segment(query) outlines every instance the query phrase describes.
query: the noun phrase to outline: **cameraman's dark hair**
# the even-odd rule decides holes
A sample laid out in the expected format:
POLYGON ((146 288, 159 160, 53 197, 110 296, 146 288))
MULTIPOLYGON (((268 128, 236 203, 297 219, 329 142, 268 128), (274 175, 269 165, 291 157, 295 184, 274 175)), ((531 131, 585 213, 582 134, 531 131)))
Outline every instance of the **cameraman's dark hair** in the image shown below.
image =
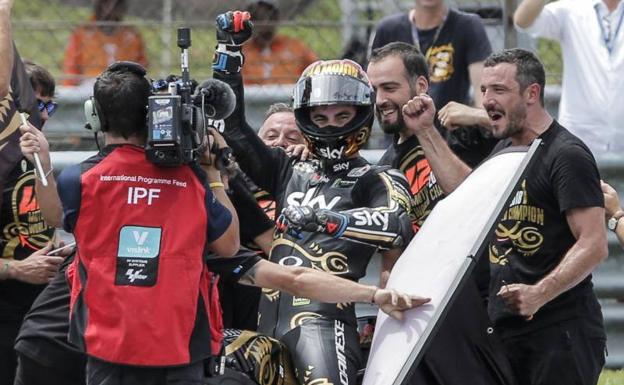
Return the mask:
POLYGON ((505 63, 514 64, 516 67, 516 75, 515 79, 519 84, 521 93, 529 86, 536 83, 540 86, 540 105, 544 106, 545 71, 543 65, 534 53, 517 47, 512 49, 506 49, 496 53, 491 54, 484 62, 484 67, 493 67, 499 64, 505 63))
POLYGON ((269 107, 265 114, 264 119, 264 120, 268 119, 271 115, 278 113, 286 112, 294 114, 294 110, 292 106, 288 104, 280 102, 270 105, 269 107))
POLYGON ((424 76, 429 82, 429 74, 427 60, 416 46, 402 42, 392 42, 372 51, 368 64, 378 62, 388 57, 393 56, 399 57, 402 61, 409 80, 411 85, 414 86, 417 78, 420 76, 424 76))
POLYGON ((23 60, 24 67, 32 86, 34 91, 37 92, 37 91, 43 96, 49 97, 53 97, 55 92, 55 81, 52 75, 43 67, 29 60, 23 60))
POLYGON ((121 136, 126 139, 134 135, 145 138, 147 134, 147 127, 146 123, 148 99, 151 93, 151 85, 147 79, 128 70, 106 70, 98 77, 94 87, 94 97, 98 103, 101 121, 107 122, 103 130, 121 136))

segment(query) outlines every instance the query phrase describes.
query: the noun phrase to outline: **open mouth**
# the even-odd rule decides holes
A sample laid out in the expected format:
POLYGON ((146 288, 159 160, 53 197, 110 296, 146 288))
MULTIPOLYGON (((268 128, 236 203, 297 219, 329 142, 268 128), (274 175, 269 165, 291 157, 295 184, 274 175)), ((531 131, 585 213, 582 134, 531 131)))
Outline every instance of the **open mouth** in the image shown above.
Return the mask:
POLYGON ((492 121, 497 121, 501 119, 504 115, 502 112, 495 110, 488 110, 488 115, 492 121))
POLYGON ((383 105, 379 107, 378 108, 378 113, 380 117, 385 118, 389 117, 391 115, 397 111, 397 107, 393 105, 383 105))

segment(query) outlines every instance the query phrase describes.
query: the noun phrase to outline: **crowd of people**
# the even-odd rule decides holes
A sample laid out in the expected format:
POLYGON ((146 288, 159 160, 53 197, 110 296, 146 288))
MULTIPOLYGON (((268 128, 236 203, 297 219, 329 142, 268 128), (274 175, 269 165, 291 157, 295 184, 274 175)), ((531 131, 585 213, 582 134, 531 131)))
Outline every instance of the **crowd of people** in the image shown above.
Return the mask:
MULTIPOLYGON (((541 139, 536 161, 528 168, 470 277, 465 281, 418 365, 409 372, 408 383, 442 385, 470 383, 487 385, 596 384, 605 362, 606 339, 601 309, 593 289, 591 272, 607 257, 607 228, 624 244, 623 210, 616 191, 600 177, 592 151, 615 151, 620 130, 615 99, 622 81, 615 75, 624 63, 624 45, 619 30, 624 11, 620 0, 594 0, 591 7, 564 0, 545 5, 543 0, 523 0, 513 16, 518 28, 561 40, 566 68, 559 120, 552 117, 544 107, 545 70, 536 54, 518 47, 493 53, 479 18, 448 7, 443 0, 416 0, 412 11, 381 20, 372 39, 372 49, 365 67, 349 59, 319 60, 307 49, 277 35, 273 24, 280 16, 275 2, 263 0, 251 3, 246 11, 230 11, 219 16, 212 76, 232 89, 237 104, 220 131, 211 127, 192 161, 173 167, 161 167, 147 160, 148 98, 155 93, 137 31, 103 23, 82 27, 70 41, 67 69, 74 83, 97 75, 85 113, 91 129, 101 134, 104 143, 96 155, 55 175, 43 126, 56 110, 54 77, 43 67, 21 58, 12 40, 10 18, 13 0, 0 2, 0 86, 1 106, 0 181, 2 188, 0 287, 0 385, 77 384, 286 384, 357 384, 365 366, 354 303, 372 303, 399 321, 407 311, 429 303, 428 293, 405 293, 385 287, 394 265, 437 204, 456 189, 484 159, 510 146, 527 146, 541 139), (292 104, 276 103, 269 108, 261 128, 250 127, 244 114, 246 84, 294 83, 292 104), (371 164, 359 154, 372 132, 375 118, 390 142, 378 164, 371 164), (106 40, 128 40, 122 45, 138 57, 127 58, 110 48, 93 67, 81 63, 86 43, 104 48, 106 40), (376 252, 381 257, 378 285, 359 284, 376 252), (76 245, 62 248, 54 234, 59 227, 73 235, 76 245), (595 84, 587 85, 592 64, 605 66, 595 84), (276 58, 289 65, 277 68, 266 61, 276 58), (580 17, 580 13, 595 12, 596 18, 580 17), (574 31, 574 24, 583 25, 583 35, 574 31), (577 44, 589 46, 582 57, 577 44)), ((125 0, 96 0, 94 21, 119 21, 124 14, 125 0)))

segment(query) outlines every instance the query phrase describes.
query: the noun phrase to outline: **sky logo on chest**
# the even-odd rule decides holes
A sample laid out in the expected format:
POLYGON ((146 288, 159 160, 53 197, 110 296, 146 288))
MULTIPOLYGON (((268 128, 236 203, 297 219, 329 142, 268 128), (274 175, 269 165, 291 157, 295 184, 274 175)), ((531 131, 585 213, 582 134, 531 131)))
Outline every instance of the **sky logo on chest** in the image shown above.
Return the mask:
POLYGON ((293 192, 287 196, 287 205, 298 206, 309 206, 315 209, 326 209, 330 210, 340 201, 341 197, 337 196, 332 197, 328 202, 324 194, 316 195, 317 189, 318 188, 314 187, 305 192, 293 192))
POLYGON ((118 256, 128 258, 154 258, 158 256, 160 249, 160 245, 162 229, 158 228, 131 226, 124 226, 120 231, 118 251, 118 256))

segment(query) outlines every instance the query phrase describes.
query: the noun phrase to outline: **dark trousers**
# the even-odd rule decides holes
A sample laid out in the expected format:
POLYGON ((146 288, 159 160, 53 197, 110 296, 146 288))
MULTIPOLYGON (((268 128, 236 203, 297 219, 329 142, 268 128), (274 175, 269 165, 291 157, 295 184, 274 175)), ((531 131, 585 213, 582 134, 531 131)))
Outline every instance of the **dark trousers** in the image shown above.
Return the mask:
POLYGON ((65 373, 58 368, 54 368, 41 365, 40 363, 18 352, 18 366, 16 375, 14 385, 84 385, 85 383, 84 372, 78 373, 65 373))
POLYGON ((20 327, 20 322, 5 322, 0 325, 0 385, 13 385, 17 363, 17 357, 14 348, 15 340, 20 327))
POLYGON ((603 335, 587 320, 583 318, 563 321, 532 332, 509 338, 503 339, 503 343, 519 384, 526 385, 551 385, 555 384, 578 385, 595 385, 605 362, 605 349, 606 341, 603 335))
POLYGON ((175 367, 144 367, 120 365, 106 362, 91 357, 87 358, 87 385, 193 385, 203 385, 205 375, 203 362, 194 363, 187 366, 175 367))

